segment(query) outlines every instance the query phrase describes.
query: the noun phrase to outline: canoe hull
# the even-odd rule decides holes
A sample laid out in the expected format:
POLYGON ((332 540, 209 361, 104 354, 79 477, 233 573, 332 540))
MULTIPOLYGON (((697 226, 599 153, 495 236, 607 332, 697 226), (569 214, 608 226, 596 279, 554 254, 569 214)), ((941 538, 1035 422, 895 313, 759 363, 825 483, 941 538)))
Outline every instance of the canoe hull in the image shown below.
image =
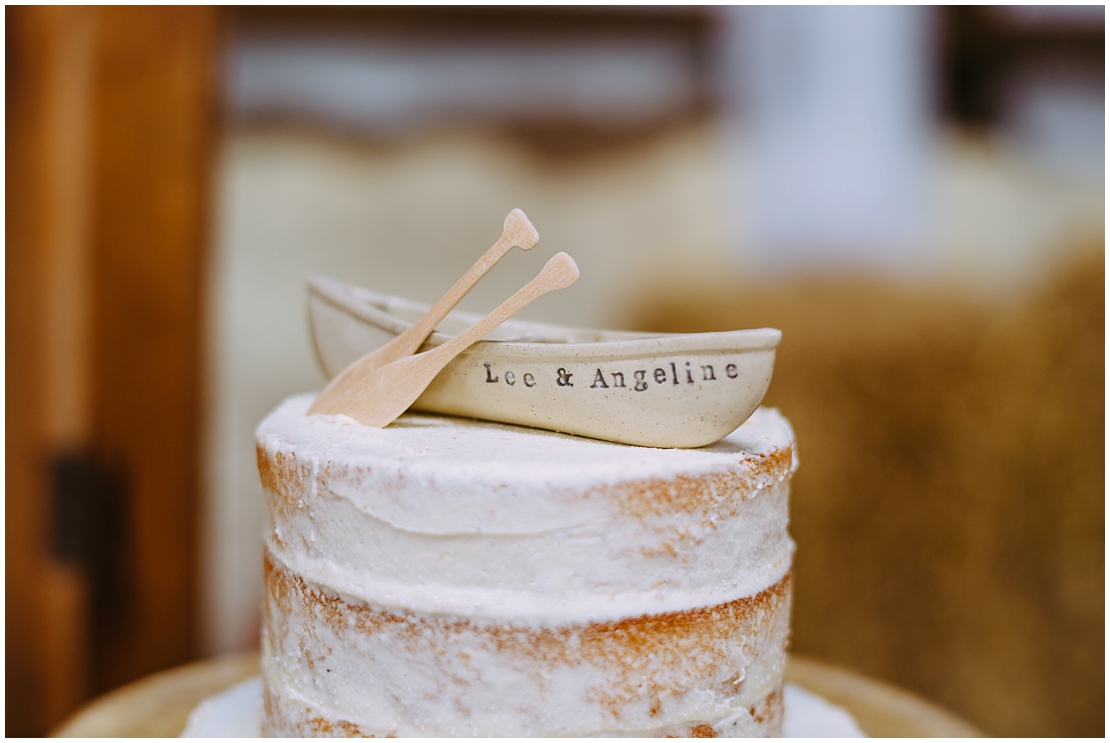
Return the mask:
MULTIPOLYGON (((646 447, 691 448, 712 444, 732 432, 758 408, 770 382, 780 332, 771 328, 717 333, 671 335, 612 333, 622 339, 584 343, 479 341, 448 364, 414 404, 413 409, 541 428, 646 447)), ((341 285, 330 281, 325 285, 311 283, 310 314, 314 339, 321 364, 330 378, 366 353, 384 344, 409 325, 403 314, 419 315, 421 306, 382 308, 364 300, 376 296, 365 291, 362 299, 335 293, 341 285)), ((536 333, 549 336, 563 332, 570 338, 611 333, 516 323, 501 334, 536 333)), ((437 345, 448 337, 437 332, 425 347, 437 345)), ((455 320, 465 327, 472 317, 459 312, 455 320)))

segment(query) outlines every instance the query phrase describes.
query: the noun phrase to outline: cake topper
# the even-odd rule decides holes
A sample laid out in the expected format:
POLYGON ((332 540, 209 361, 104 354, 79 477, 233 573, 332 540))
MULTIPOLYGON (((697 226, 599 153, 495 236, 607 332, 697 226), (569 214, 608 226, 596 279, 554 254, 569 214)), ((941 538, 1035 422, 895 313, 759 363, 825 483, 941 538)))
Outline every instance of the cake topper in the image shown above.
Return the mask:
POLYGON ((515 246, 528 251, 538 244, 539 235, 523 211, 514 208, 505 219, 502 235, 464 275, 452 286, 450 290, 417 321, 384 345, 370 351, 335 377, 316 399, 308 414, 342 412, 342 401, 354 387, 361 384, 374 371, 396 360, 410 356, 419 348, 442 320, 481 279, 515 246))
MULTIPOLYGON (((628 444, 665 448, 694 448, 714 443, 735 430, 756 410, 770 384, 780 332, 771 328, 695 334, 659 334, 575 328, 510 319, 449 361, 413 402, 414 409, 549 429, 628 444)), ((333 377, 358 358, 405 332, 428 306, 320 277, 309 277, 309 313, 315 347, 325 374, 333 377)), ((453 311, 439 324, 424 348, 439 346, 480 319, 476 315, 453 311)))

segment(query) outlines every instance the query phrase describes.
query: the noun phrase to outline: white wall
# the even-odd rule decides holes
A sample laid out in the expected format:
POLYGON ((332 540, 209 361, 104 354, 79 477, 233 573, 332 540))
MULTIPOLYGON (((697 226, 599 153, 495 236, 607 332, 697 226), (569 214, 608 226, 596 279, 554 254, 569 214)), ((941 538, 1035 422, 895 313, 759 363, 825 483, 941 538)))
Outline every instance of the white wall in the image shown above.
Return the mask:
POLYGON ((840 7, 745 6, 723 11, 721 82, 732 146, 732 244, 745 247, 765 271, 789 271, 803 266, 913 272, 933 239, 936 176, 937 100, 931 72, 936 68, 932 9, 906 6, 840 7))

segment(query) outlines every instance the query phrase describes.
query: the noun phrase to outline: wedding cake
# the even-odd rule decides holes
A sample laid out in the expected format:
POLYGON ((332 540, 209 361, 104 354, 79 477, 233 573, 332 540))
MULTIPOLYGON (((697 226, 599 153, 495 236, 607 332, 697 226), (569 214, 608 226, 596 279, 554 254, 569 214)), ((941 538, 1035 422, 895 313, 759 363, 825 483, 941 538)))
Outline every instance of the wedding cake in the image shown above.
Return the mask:
POLYGON ((384 429, 369 428, 341 415, 306 415, 312 396, 285 400, 257 429, 257 458, 269 512, 265 542, 265 612, 262 643, 264 736, 773 736, 781 733, 783 676, 789 627, 793 543, 787 532, 789 483, 796 466, 793 431, 778 411, 762 408, 728 438, 699 449, 651 449, 473 420, 408 413, 384 429))

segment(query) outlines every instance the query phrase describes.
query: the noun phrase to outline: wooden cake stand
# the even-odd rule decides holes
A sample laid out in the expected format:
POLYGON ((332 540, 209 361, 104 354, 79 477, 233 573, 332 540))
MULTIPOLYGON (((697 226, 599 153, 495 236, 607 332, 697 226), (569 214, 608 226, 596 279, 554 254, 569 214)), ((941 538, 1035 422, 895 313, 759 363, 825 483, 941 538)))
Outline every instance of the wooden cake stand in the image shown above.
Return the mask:
MULTIPOLYGON (((200 701, 260 672, 258 654, 250 653, 201 661, 153 675, 123 687, 88 703, 51 734, 57 737, 176 737, 183 731, 190 713, 200 701)), ((846 709, 854 716, 861 729, 870 737, 982 737, 983 733, 953 714, 910 693, 889 685, 813 659, 792 656, 786 672, 786 680, 805 688, 846 709)))

